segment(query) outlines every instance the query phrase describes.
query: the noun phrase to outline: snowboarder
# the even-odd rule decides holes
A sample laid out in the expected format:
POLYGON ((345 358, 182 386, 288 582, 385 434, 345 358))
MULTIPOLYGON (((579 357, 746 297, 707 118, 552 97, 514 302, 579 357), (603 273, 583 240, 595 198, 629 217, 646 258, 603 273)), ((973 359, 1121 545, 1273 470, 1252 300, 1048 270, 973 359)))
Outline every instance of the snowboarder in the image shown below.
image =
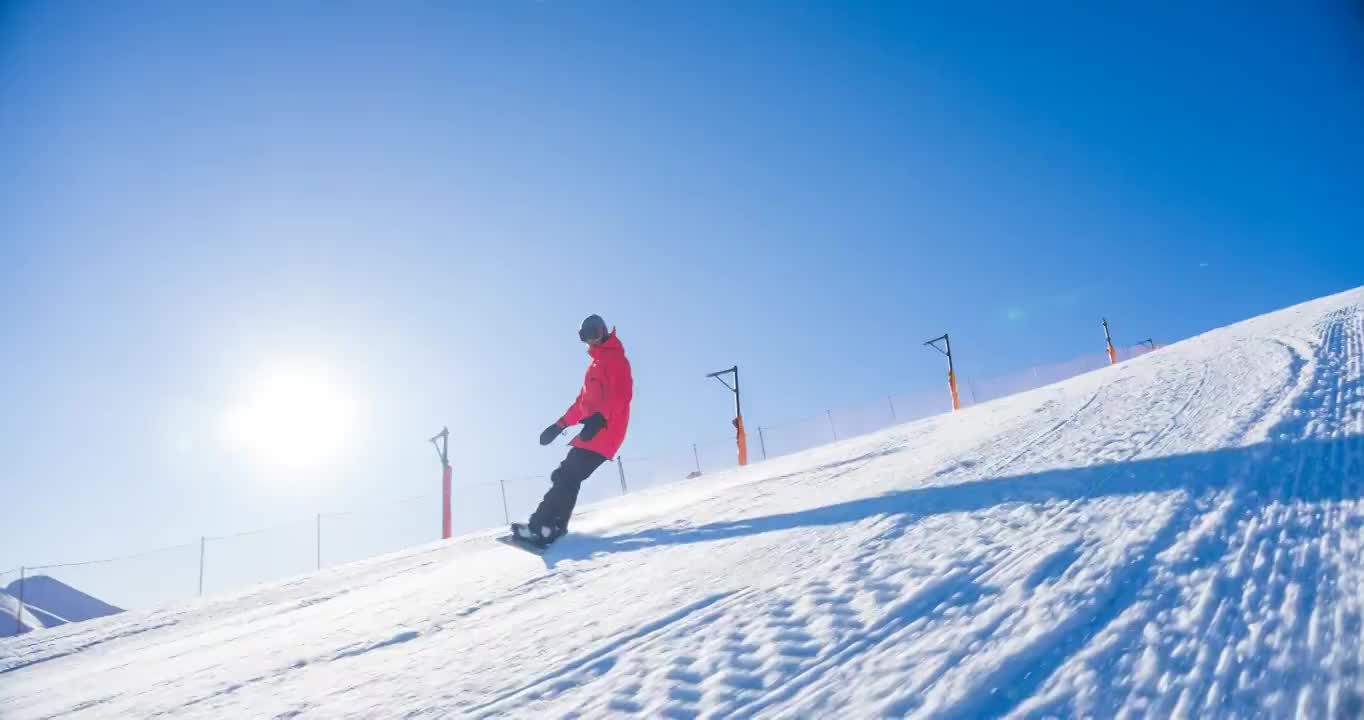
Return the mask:
POLYGON ((565 459, 551 475, 551 487, 526 524, 512 523, 511 530, 516 539, 544 548, 566 533, 582 482, 617 453, 624 439, 628 425, 632 390, 631 367, 613 327, 609 332, 603 318, 594 314, 583 320, 578 334, 592 359, 577 399, 564 414, 540 434, 540 445, 549 445, 569 427, 583 425, 565 459))

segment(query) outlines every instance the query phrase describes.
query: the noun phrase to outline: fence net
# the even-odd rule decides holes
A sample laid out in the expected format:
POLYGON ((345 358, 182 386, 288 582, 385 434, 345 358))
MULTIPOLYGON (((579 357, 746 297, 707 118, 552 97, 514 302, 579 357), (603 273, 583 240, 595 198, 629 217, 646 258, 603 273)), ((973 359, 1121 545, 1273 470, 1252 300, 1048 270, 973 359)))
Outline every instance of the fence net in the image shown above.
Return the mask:
MULTIPOLYGON (((297 575, 440 539, 442 526, 440 495, 434 492, 350 511, 320 514, 288 524, 230 535, 204 537, 197 541, 123 557, 0 571, 0 636, 64 622, 59 610, 42 605, 60 584, 120 608, 145 608, 246 585, 297 575), (20 589, 24 594, 25 610, 19 611, 20 589)), ((828 410, 803 419, 767 425, 747 424, 749 462, 794 453, 952 410, 945 372, 941 390, 896 394, 828 410)), ((653 454, 623 457, 603 466, 581 487, 580 505, 737 467, 736 439, 733 435, 653 454)), ((488 527, 493 517, 511 521, 528 518, 550 485, 548 474, 453 485, 452 528, 455 534, 488 527)), ((963 408, 1058 382, 1109 365, 1108 355, 1102 351, 993 378, 959 377, 958 386, 963 408)), ((1115 350, 1120 362, 1152 352, 1158 346, 1139 345, 1115 350)))
MULTIPOLYGON (((25 603, 42 608, 44 599, 35 589, 45 584, 40 578, 49 578, 86 595, 122 609, 147 608, 195 597, 199 592, 200 542, 193 542, 121 557, 82 562, 30 567, 25 569, 25 603)), ((63 608, 48 608, 61 615, 63 608)))
POLYGON ((203 572, 204 593, 211 593, 264 581, 282 579, 318 569, 315 561, 317 544, 316 523, 304 520, 293 523, 230 535, 205 538, 204 543, 203 572))
MULTIPOLYGON (((439 493, 431 493, 378 504, 347 512, 323 514, 316 520, 320 525, 320 558, 317 564, 323 568, 396 551, 408 547, 440 539, 442 526, 439 493)), ((468 517, 468 508, 456 504, 452 510, 452 519, 468 517)), ((456 492, 455 497, 462 500, 462 496, 456 492)))

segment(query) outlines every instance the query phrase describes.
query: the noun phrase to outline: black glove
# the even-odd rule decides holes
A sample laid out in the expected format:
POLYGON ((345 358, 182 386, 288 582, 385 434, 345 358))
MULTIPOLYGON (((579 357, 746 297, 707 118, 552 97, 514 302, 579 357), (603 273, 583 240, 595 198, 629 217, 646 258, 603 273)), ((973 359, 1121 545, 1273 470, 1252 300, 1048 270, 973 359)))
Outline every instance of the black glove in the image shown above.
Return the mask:
POLYGON ((540 443, 542 446, 549 445, 564 431, 564 427, 558 420, 545 429, 540 436, 540 443))
POLYGON ((578 438, 584 441, 591 441, 602 428, 606 426, 606 419, 599 413, 595 413, 582 421, 583 428, 579 433, 578 438))

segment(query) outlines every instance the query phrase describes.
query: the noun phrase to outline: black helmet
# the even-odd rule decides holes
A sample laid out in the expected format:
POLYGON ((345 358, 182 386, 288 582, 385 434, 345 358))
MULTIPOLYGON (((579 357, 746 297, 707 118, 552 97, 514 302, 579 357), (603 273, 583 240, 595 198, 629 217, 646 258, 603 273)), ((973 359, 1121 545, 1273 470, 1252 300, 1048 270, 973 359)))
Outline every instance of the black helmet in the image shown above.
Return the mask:
POLYGON ((583 320, 578 335, 581 341, 588 343, 595 343, 605 339, 608 333, 606 325, 604 321, 599 315, 593 314, 583 320))

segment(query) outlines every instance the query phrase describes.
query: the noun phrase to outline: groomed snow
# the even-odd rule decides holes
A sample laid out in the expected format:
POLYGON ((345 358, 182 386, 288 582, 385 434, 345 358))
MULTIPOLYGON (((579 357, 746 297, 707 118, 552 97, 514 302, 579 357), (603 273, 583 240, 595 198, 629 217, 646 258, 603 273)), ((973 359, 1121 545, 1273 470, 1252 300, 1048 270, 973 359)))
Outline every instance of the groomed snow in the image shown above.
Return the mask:
POLYGON ((809 716, 1359 717, 1361 692, 1364 511, 1364 291, 1355 290, 1240 323, 1058 385, 757 465, 620 498, 584 510, 567 538, 542 560, 477 534, 238 593, 0 640, 0 717, 562 717, 809 716))

